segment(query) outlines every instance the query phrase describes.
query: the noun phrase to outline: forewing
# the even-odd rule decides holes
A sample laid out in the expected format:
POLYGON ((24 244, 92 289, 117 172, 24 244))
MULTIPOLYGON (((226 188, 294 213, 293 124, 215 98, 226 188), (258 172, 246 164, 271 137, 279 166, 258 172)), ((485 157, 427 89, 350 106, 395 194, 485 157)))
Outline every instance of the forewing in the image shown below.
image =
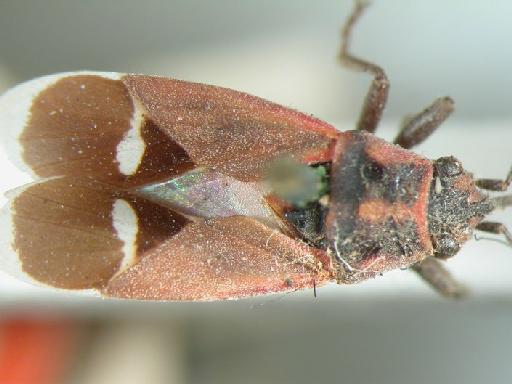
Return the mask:
POLYGON ((185 227, 179 234, 160 245, 138 264, 112 279, 104 291, 105 295, 118 297, 157 300, 214 300, 239 298, 275 292, 283 292, 321 285, 332 279, 330 261, 323 252, 291 239, 278 231, 272 230, 251 218, 237 216, 198 223, 185 227))
POLYGON ((9 265, 9 271, 17 275, 25 275, 38 282, 55 287, 72 289, 95 288, 103 287, 117 273, 137 263, 143 255, 165 240, 179 232, 190 221, 181 215, 149 201, 112 188, 93 179, 81 177, 57 177, 25 186, 13 192, 9 203, 2 212, 4 239, 2 250, 2 266, 9 265))
POLYGON ((173 177, 195 167, 183 149, 149 119, 145 116, 145 112, 130 95, 121 80, 123 75, 112 73, 79 73, 53 75, 29 81, 10 90, 0 98, 0 124, 2 137, 9 155, 22 169, 30 171, 36 177, 47 177, 68 175, 77 176, 90 176, 123 186, 140 184, 173 177))
POLYGON ((260 179, 268 162, 282 156, 291 156, 302 163, 329 161, 338 133, 332 126, 312 117, 250 95, 224 88, 157 77, 134 75, 126 75, 123 80, 132 95, 144 107, 149 117, 183 147, 194 162, 244 181, 252 181, 260 179))
POLYGON ((267 162, 281 156, 291 156, 302 162, 327 161, 330 157, 337 133, 332 127, 308 116, 242 93, 220 88, 155 77, 92 72, 60 74, 34 80, 12 89, 0 98, 0 123, 11 157, 25 169, 31 171, 37 181, 12 193, 3 214, 5 233, 4 244, 16 257, 2 257, 2 266, 8 265, 47 285, 64 288, 97 288, 113 296, 155 299, 211 299, 237 297, 299 288, 324 281, 329 273, 325 256, 280 233, 259 186, 267 162), (179 194, 180 205, 159 201, 161 196, 147 193, 170 182, 179 194), (191 199, 183 188, 183 180, 189 181, 208 180, 202 184, 190 184, 191 199), (194 203, 205 198, 211 199, 216 207, 194 203), (218 193, 213 189, 224 185, 228 192, 218 193), (246 218, 232 215, 248 215, 254 218, 246 218), (211 263, 211 254, 218 263, 211 263), (277 238, 279 247, 272 246, 277 238))

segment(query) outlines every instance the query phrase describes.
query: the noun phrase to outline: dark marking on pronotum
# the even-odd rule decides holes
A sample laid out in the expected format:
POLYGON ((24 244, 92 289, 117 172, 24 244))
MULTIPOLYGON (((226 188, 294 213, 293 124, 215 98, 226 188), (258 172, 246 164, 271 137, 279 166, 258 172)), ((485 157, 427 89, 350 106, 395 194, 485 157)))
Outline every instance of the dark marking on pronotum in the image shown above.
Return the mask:
POLYGON ((332 167, 330 195, 330 208, 325 226, 330 240, 331 253, 340 261, 340 265, 344 270, 341 279, 358 279, 367 274, 359 273, 363 270, 370 274, 376 274, 381 267, 378 263, 373 271, 370 266, 381 259, 396 266, 405 265, 425 252, 429 252, 431 246, 425 234, 426 228, 417 213, 427 209, 423 191, 430 182, 431 169, 425 161, 417 161, 417 157, 406 155, 403 149, 385 143, 364 132, 348 132, 338 148, 337 156, 332 167), (380 144, 385 153, 377 153, 376 149, 380 144), (402 161, 394 161, 393 156, 401 157, 402 161))

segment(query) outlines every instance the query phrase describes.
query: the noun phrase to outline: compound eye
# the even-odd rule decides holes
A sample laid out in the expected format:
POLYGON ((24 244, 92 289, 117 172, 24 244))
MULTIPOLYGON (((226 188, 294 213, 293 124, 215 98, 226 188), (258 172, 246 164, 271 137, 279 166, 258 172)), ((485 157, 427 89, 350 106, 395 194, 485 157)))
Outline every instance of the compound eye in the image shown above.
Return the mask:
POLYGON ((451 257, 458 253, 460 246, 455 239, 448 235, 445 235, 437 240, 435 251, 435 257, 442 259, 446 259, 451 257))
POLYGON ((461 164, 456 158, 449 156, 451 157, 445 157, 441 158, 436 161, 436 166, 437 172, 440 177, 447 177, 451 178, 459 175, 464 171, 461 164))

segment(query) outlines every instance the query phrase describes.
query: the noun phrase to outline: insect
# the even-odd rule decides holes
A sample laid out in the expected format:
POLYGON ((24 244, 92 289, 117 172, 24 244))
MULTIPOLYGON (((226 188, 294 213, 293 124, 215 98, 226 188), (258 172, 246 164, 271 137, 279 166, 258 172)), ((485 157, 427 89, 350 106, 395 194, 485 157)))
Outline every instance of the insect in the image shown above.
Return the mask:
POLYGON ((157 300, 221 300, 316 287, 330 282, 357 283, 397 268, 412 268, 444 296, 457 297, 464 291, 444 268, 441 261, 456 254, 475 229, 500 234, 512 243, 512 237, 503 224, 483 221, 492 210, 510 205, 510 197, 491 198, 482 190, 505 191, 512 180, 512 171, 505 180, 475 179, 451 156, 431 161, 409 150, 423 141, 453 112, 453 101, 445 96, 405 123, 392 144, 373 136, 388 98, 389 81, 381 67, 351 55, 349 47, 352 28, 366 6, 358 1, 344 27, 340 58, 345 66, 374 76, 355 130, 341 132, 323 121, 247 94, 223 88, 152 76, 93 72, 63 73, 36 79, 11 89, 0 98, 0 126, 14 135, 9 147, 20 165, 34 174, 36 181, 13 192, 1 218, 8 233, 2 249, 2 267, 51 287, 70 289, 95 289, 105 296, 157 300))

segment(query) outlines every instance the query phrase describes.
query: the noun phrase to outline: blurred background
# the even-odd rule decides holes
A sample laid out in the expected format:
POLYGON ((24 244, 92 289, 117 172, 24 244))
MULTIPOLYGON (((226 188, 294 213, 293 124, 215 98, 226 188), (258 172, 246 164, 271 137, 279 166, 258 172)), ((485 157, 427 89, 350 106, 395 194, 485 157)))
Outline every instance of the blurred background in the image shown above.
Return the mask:
MULTIPOLYGON (((457 277, 471 288, 471 297, 456 303, 441 299, 409 271, 396 271, 356 286, 329 286, 318 289, 316 299, 310 291, 223 303, 149 303, 109 300, 29 286, 0 274, 0 383, 305 383, 333 381, 347 383, 509 383, 511 375, 512 251, 499 237, 480 235, 447 264, 457 277)), ((83 69, 156 74, 237 89, 310 113, 337 126, 340 130, 352 129, 371 78, 342 69, 336 62, 340 28, 352 7, 351 0, 271 0, 249 1, 225 0, 152 0, 140 1, 0 0, 0 91, 27 79, 50 73, 83 69)), ((512 3, 508 1, 431 1, 376 0, 356 27, 352 47, 355 54, 379 63, 392 81, 390 99, 379 135, 391 140, 403 116, 417 112, 439 96, 450 95, 456 101, 456 113, 416 151, 431 158, 452 154, 479 177, 504 178, 512 162, 512 51, 510 47, 512 3)), ((0 154, 0 189, 5 192, 29 180, 9 164, 3 150, 0 154)), ((493 216, 512 227, 511 210, 493 216)))

